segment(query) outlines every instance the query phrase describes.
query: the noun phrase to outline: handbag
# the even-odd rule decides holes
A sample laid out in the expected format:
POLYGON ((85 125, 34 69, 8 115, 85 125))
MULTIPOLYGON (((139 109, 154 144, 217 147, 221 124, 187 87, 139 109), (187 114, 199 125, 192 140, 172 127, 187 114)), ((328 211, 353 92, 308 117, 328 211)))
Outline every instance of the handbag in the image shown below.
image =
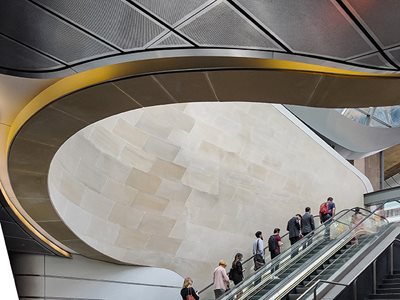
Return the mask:
POLYGON ((186 300, 195 300, 194 296, 191 294, 191 290, 192 289, 188 288, 188 293, 190 293, 186 296, 186 300))

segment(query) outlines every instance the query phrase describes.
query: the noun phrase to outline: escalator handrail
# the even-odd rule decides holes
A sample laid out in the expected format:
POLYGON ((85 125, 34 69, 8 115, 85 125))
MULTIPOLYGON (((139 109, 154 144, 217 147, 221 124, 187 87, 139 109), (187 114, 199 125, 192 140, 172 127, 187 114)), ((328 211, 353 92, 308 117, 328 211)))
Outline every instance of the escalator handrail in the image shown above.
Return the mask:
MULTIPOLYGON (((198 294, 200 294, 207 290, 209 288, 214 284, 212 283, 211 283, 205 287, 198 292, 198 294)), ((244 264, 253 259, 255 255, 253 255, 242 262, 242 264, 244 264)), ((343 214, 342 213, 350 211, 350 209, 344 209, 340 211, 335 215, 343 214)), ((322 224, 320 224, 320 225, 307 235, 305 237, 309 235, 310 237, 313 233, 315 229, 316 230, 320 227, 324 225, 322 224)), ((289 233, 287 232, 280 238, 283 238, 289 235, 289 233)), ((264 253, 266 252, 269 247, 267 245, 264 249, 264 253)), ((319 218, 319 216, 314 216, 314 218, 319 218)), ((332 219, 332 216, 331 218, 326 221, 328 221, 332 219)), ((288 249, 284 251, 286 251, 290 249, 289 247, 288 249)))
MULTIPOLYGON (((343 223, 339 221, 341 217, 342 217, 348 212, 352 210, 350 209, 344 209, 340 211, 333 217, 336 217, 335 221, 339 223, 343 223)), ((308 238, 312 236, 314 232, 323 226, 325 226, 324 224, 320 224, 320 225, 308 234, 302 238, 304 239, 308 238)), ((208 285, 200 291, 199 290, 199 294, 202 293, 213 285, 213 283, 211 283, 208 285)), ((255 255, 254 255, 244 261, 243 260, 243 264, 249 261, 254 258, 255 255)), ((280 255, 287 252, 287 251, 291 251, 291 247, 289 247, 289 248, 283 251, 280 255)), ((258 273, 264 268, 265 268, 269 265, 265 263, 265 266, 261 268, 256 272, 258 273)), ((235 290, 237 288, 245 282, 243 280, 242 282, 235 286, 235 290)), ((289 235, 288 234, 287 232, 286 234, 281 237, 283 238, 289 235)), ((268 246, 264 248, 264 253, 268 248, 268 246)), ((327 222, 333 219, 332 217, 325 222, 327 222)), ((315 218, 319 218, 319 216, 314 216, 315 218)), ((253 273, 249 278, 253 276, 255 273, 253 273)), ((275 258, 275 262, 277 261, 275 258)), ((230 290, 231 291, 234 289, 230 290)))
MULTIPOLYGON (((353 230, 354 231, 365 221, 375 214, 377 216, 376 211, 380 210, 386 203, 394 201, 392 200, 387 200, 382 204, 375 209, 366 216, 355 226, 343 235, 337 242, 338 243, 343 240, 344 240, 353 234, 353 230)), ((304 278, 310 275, 310 270, 305 269, 302 273, 301 277, 304 278)), ((290 290, 294 289, 297 285, 298 284, 291 284, 293 285, 286 288, 284 289, 286 290, 290 290)), ((328 251, 327 253, 332 253, 332 256, 336 250, 333 250, 337 247, 331 247, 328 251)), ((383 218, 389 225, 389 221, 385 218, 383 216, 382 220, 383 218)), ((356 208, 351 208, 353 209, 349 209, 349 211, 355 211, 356 208)), ((265 297, 267 293, 264 297, 260 298, 260 300, 266 299, 265 297)), ((311 270, 312 274, 313 270, 311 270)))

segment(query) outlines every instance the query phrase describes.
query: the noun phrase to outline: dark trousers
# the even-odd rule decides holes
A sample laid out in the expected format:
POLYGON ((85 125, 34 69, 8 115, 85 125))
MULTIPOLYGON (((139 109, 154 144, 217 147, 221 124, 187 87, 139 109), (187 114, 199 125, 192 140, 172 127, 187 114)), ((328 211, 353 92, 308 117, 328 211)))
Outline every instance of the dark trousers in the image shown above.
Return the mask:
MULTIPOLYGON (((279 261, 278 259, 274 268, 272 268, 271 273, 273 273, 277 271, 279 267, 279 261)), ((279 253, 271 252, 270 253, 271 257, 271 261, 276 257, 280 254, 279 253)))
POLYGON ((225 290, 221 289, 215 289, 215 291, 214 289, 215 299, 219 298, 221 296, 225 293, 225 290))
MULTIPOLYGON (((294 237, 289 238, 291 245, 295 244, 296 242, 300 240, 300 237, 298 236, 294 237)), ((291 258, 295 257, 298 253, 298 247, 294 247, 294 249, 292 246, 291 257, 291 258)))
POLYGON ((313 241, 313 237, 312 239, 313 233, 309 234, 309 232, 305 232, 301 234, 303 234, 303 235, 306 239, 305 243, 303 245, 303 249, 307 248, 306 247, 311 245, 313 241))

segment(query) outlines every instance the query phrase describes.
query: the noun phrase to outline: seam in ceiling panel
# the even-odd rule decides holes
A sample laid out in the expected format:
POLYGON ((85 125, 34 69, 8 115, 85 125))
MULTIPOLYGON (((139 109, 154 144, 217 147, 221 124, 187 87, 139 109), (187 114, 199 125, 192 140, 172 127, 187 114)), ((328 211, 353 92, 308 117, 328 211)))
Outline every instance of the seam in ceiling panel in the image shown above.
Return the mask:
POLYGON ((282 48, 273 40, 256 26, 245 18, 235 9, 224 1, 218 1, 194 17, 180 25, 178 29, 185 34, 196 41, 197 44, 207 47, 223 47, 230 48, 235 47, 251 49, 273 50, 282 51, 282 48))
POLYGON ((147 44, 155 38, 166 33, 168 29, 163 26, 130 4, 126 2, 118 0, 93 0, 79 1, 61 0, 57 1, 47 0, 32 0, 48 9, 53 13, 62 18, 66 19, 74 25, 102 41, 121 51, 131 51, 145 48, 147 44))

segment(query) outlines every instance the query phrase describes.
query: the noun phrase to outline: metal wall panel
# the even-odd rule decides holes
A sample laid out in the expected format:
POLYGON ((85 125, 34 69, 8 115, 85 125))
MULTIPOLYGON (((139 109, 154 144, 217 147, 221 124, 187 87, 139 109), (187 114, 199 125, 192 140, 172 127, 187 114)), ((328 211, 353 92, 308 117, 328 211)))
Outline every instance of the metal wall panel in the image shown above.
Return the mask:
POLYGON ((366 1, 356 0, 344 0, 345 4, 349 7, 353 8, 353 10, 368 27, 368 28, 379 40, 383 47, 387 47, 398 44, 400 43, 400 1, 396 0, 387 0, 383 1, 379 0, 370 0, 366 1))
MULTIPOLYGON (((3 9, 0 9, 0 32, 5 34, 23 43, 50 55, 60 60, 69 64, 92 58, 109 54, 116 53, 113 49, 52 15, 28 1, 24 0, 1 0, 3 9)), ((11 51, 12 49, 6 50, 11 51)))
POLYGON ((134 2, 138 3, 171 25, 176 23, 180 20, 186 17, 206 4, 216 1, 214 0, 167 0, 134 0, 134 2))
POLYGON ((60 68, 65 66, 52 59, 41 54, 4 36, 0 35, 0 66, 6 68, 21 70, 50 70, 56 68, 60 68))
POLYGON ((129 4, 120 0, 61 0, 57 1, 51 0, 33 0, 43 5, 66 18, 79 25, 112 44, 124 50, 129 50, 143 48, 147 43, 166 30, 166 29, 149 18, 129 4))
POLYGON ((281 50, 269 37, 249 22, 232 8, 223 2, 222 2, 212 7, 195 18, 184 24, 178 29, 202 46, 216 46, 254 48, 270 49, 281 50))
POLYGON ((371 46, 342 13, 328 0, 321 0, 317 1, 309 0, 301 1, 283 0, 277 1, 267 0, 256 0, 252 1, 244 0, 235 0, 263 24, 266 28, 274 33, 280 39, 292 49, 299 52, 321 55, 345 59, 353 56, 362 54, 374 50, 371 46))

